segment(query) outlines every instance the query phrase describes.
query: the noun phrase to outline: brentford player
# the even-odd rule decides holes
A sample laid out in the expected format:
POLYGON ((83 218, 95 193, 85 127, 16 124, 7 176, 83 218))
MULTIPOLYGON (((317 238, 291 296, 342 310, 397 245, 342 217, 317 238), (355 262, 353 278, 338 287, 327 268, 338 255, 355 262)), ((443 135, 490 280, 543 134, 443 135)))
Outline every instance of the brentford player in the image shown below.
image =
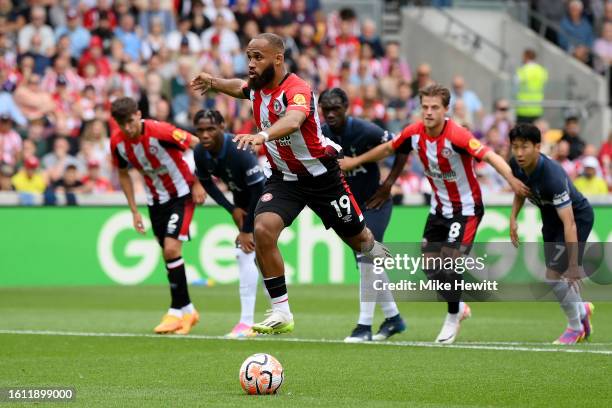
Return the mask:
MULTIPOLYGON (((422 121, 407 126, 396 138, 357 157, 347 157, 340 161, 342 169, 348 171, 364 163, 377 161, 396 152, 403 153, 416 152, 432 188, 431 210, 424 229, 422 250, 425 258, 468 255, 475 237, 477 228, 484 213, 481 191, 474 170, 474 160, 484 160, 495 168, 507 181, 515 192, 522 197, 528 195, 529 191, 524 184, 512 175, 511 169, 504 159, 482 144, 467 130, 446 117, 450 99, 450 90, 434 83, 420 90, 422 121)), ((436 342, 444 344, 454 343, 460 327, 460 322, 471 315, 469 306, 460 300, 460 292, 450 291, 439 293, 448 302, 448 313, 436 342)), ((440 269, 426 269, 425 272, 429 279, 445 282, 452 282, 451 287, 455 287, 455 282, 461 280, 461 275, 451 271, 440 269)))
POLYGON ((119 181, 133 216, 134 228, 141 234, 145 233, 144 223, 136 205, 132 181, 128 172, 129 167, 136 168, 144 178, 150 219, 154 234, 162 248, 170 285, 171 299, 171 306, 159 325, 153 330, 162 335, 166 333, 188 334, 193 326, 199 321, 199 315, 189 298, 182 252, 182 242, 189 240, 189 227, 194 211, 194 203, 203 203, 205 196, 203 189, 192 197, 191 190, 194 183, 199 183, 194 177, 183 156, 185 150, 196 146, 199 141, 195 136, 168 123, 142 119, 136 102, 130 98, 122 97, 112 103, 111 114, 117 125, 111 137, 111 150, 114 166, 118 169, 119 181))
POLYGON ((305 206, 310 207, 322 220, 326 228, 331 228, 353 249, 370 258, 386 256, 387 252, 383 246, 375 241, 372 233, 365 225, 362 213, 340 171, 337 158, 341 151, 340 147, 323 136, 321 129, 314 95, 309 85, 298 76, 286 72, 284 58, 285 47, 282 38, 270 32, 256 36, 249 42, 246 52, 249 63, 249 82, 238 79, 221 79, 206 73, 200 74, 190 82, 194 90, 205 92, 211 89, 238 98, 251 99, 255 121, 261 132, 257 134, 240 134, 233 137, 239 148, 247 148, 252 145, 262 145, 269 164, 264 168, 267 178, 263 193, 257 204, 254 231, 255 247, 257 263, 263 274, 265 285, 271 298, 272 308, 263 322, 253 325, 252 330, 263 334, 291 332, 294 326, 293 318, 289 306, 284 274, 284 264, 277 244, 278 238, 283 229, 291 224, 305 206))

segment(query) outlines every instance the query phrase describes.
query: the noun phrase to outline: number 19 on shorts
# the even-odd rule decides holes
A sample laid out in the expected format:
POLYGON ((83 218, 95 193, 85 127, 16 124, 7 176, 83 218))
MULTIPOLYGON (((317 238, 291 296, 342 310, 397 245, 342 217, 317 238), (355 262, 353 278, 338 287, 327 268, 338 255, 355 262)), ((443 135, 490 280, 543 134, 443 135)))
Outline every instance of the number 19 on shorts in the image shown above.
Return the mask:
POLYGON ((345 215, 347 215, 351 214, 351 206, 349 197, 346 194, 342 196, 337 200, 335 200, 331 201, 331 204, 335 209, 338 217, 341 218, 345 215), (346 210, 346 214, 342 214, 342 209, 346 210))

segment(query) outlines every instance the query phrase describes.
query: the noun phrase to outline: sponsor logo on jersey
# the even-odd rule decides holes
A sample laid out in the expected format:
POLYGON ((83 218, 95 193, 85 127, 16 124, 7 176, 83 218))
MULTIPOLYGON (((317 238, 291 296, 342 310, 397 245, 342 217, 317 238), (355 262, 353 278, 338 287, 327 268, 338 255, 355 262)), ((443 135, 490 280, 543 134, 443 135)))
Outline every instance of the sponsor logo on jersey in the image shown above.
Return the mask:
POLYGON ((304 106, 306 106, 306 99, 304 95, 300 94, 296 94, 293 98, 293 102, 297 105, 304 106))
POLYGON ((444 158, 448 158, 452 155, 452 151, 448 148, 446 147, 441 150, 441 154, 444 158))
POLYGON ((290 135, 283 137, 279 139, 278 139, 280 146, 290 146, 291 144, 291 136, 290 135))
POLYGON ((273 196, 271 193, 266 193, 262 195, 260 199, 263 202, 267 202, 271 200, 272 200, 273 196))
POLYGON ((182 143, 186 140, 187 136, 185 132, 179 129, 175 129, 172 133, 172 137, 177 141, 181 143, 182 143))

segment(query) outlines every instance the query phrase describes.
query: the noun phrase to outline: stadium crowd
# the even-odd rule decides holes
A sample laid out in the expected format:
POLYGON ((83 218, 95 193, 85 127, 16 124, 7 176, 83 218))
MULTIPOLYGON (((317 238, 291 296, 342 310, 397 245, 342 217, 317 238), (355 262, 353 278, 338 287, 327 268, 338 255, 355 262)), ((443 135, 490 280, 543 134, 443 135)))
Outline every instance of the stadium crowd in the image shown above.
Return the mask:
MULTIPOLYGON (((191 131, 193 114, 203 108, 215 108, 225 116, 228 131, 235 133, 252 133, 255 127, 249 102, 210 93, 202 96, 191 91, 188 85, 191 78, 201 70, 228 78, 246 75, 247 63, 243 50, 251 38, 261 32, 273 32, 283 36, 287 47, 286 60, 290 69, 311 84, 317 93, 331 87, 342 87, 349 94, 351 114, 369 120, 394 133, 418 118, 418 89, 434 81, 429 64, 404 60, 396 42, 383 43, 374 22, 366 18, 360 19, 351 8, 324 14, 319 0, 85 0, 53 0, 23 1, 0 0, 0 191, 18 191, 23 204, 33 203, 29 193, 44 194, 47 205, 55 203, 57 193, 98 194, 118 190, 117 178, 111 167, 109 147, 109 103, 119 96, 129 96, 138 100, 143 116, 169 122, 191 131)), ((561 163, 580 189, 587 194, 607 194, 612 188, 612 134, 602 146, 587 145, 582 138, 579 118, 568 116, 562 133, 554 130, 542 119, 535 121, 545 136, 544 150, 561 163)), ((451 117, 504 156, 509 154, 508 133, 515 120, 509 101, 500 99, 489 110, 460 74, 452 80, 451 117)), ((428 185, 416 160, 410 160, 395 189, 399 202, 404 194, 427 194, 428 185)), ((600 23, 601 37, 591 35, 592 45, 608 65, 612 57, 612 3, 605 3, 606 20, 600 23)), ((480 164, 476 171, 485 192, 510 191, 503 180, 487 164, 480 164)), ((567 12, 571 15, 574 2, 570 2, 567 12)), ((143 191, 142 182, 136 190, 143 191)))

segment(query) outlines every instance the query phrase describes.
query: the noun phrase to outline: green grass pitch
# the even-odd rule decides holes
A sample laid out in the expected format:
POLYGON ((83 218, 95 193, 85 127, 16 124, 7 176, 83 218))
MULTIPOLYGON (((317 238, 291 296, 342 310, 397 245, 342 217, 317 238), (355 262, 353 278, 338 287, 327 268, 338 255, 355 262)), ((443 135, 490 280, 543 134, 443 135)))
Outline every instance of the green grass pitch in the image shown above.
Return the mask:
MULTIPOLYGON (((237 286, 221 286, 191 289, 192 299, 201 312, 202 320, 189 337, 151 335, 170 298, 166 287, 0 288, 0 387, 74 386, 77 400, 67 406, 100 407, 242 407, 250 406, 333 407, 608 407, 612 398, 612 303, 597 303, 594 319, 595 332, 591 342, 569 347, 554 346, 550 344, 562 331, 565 321, 556 303, 472 303, 473 318, 465 322, 457 344, 450 347, 438 347, 431 343, 440 328, 445 311, 443 303, 401 303, 400 309, 409 326, 407 331, 386 344, 345 345, 340 342, 354 326, 358 311, 358 288, 354 286, 295 286, 288 288, 296 325, 294 334, 268 337, 261 340, 225 340, 218 337, 230 330, 239 317, 237 286), (257 352, 270 353, 280 360, 285 370, 285 382, 277 396, 246 396, 238 382, 238 369, 246 357, 257 352)), ((256 319, 261 318, 267 302, 260 291, 256 319)), ((374 326, 379 324, 382 318, 378 310, 374 326)))

